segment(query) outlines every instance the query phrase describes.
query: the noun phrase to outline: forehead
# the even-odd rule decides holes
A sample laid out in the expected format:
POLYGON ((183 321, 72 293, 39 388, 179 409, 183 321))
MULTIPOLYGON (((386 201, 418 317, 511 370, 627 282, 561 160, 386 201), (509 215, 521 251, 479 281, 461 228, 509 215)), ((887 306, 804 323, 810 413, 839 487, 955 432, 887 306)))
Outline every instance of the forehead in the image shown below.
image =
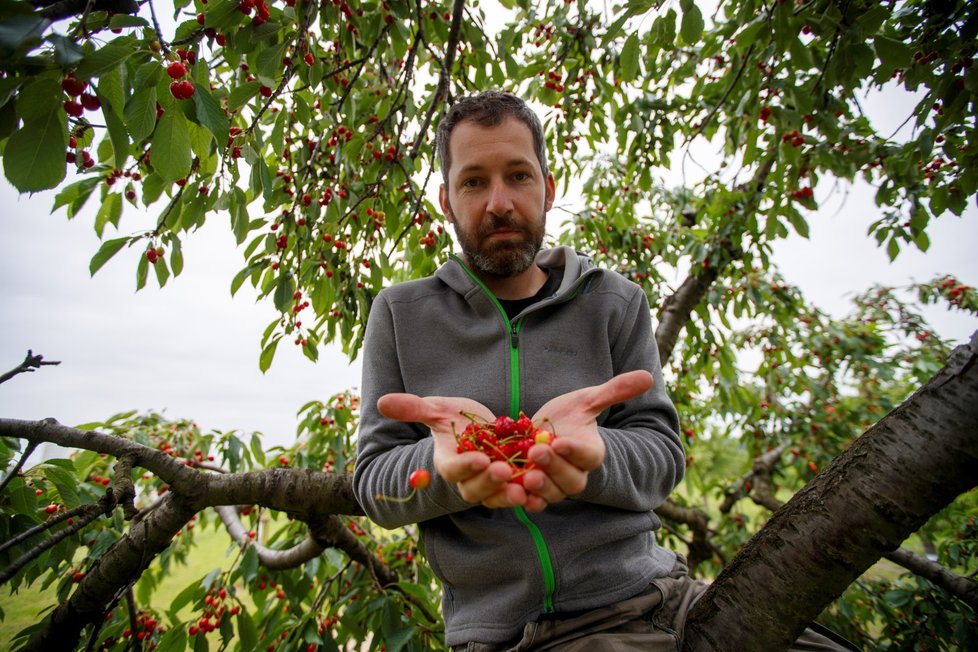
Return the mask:
POLYGON ((480 168, 501 165, 509 165, 521 163, 535 163, 536 157, 533 136, 528 126, 516 118, 508 117, 497 125, 485 126, 472 121, 464 121, 456 125, 451 134, 449 149, 451 157, 451 172, 454 174, 465 169, 476 167, 480 168))

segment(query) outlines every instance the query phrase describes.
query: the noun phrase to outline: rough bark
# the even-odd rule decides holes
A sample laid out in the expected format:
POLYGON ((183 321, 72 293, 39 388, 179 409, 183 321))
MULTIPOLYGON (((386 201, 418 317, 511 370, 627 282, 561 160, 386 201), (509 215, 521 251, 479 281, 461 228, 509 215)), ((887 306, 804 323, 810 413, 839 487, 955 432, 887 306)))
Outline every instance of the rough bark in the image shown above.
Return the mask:
POLYGON ((107 610, 127 592, 145 569, 169 544, 174 535, 186 524, 197 510, 174 496, 164 502, 149 517, 132 528, 87 572, 84 580, 66 601, 56 607, 45 624, 22 649, 26 652, 50 652, 54 650, 74 650, 83 628, 90 623, 101 623, 107 610))
POLYGON ((852 446, 772 516, 767 525, 747 544, 698 602, 687 621, 684 645, 685 650, 783 650, 854 580, 886 553, 894 550, 930 517, 978 482, 978 336, 954 351, 945 367, 918 391, 855 441, 852 446))

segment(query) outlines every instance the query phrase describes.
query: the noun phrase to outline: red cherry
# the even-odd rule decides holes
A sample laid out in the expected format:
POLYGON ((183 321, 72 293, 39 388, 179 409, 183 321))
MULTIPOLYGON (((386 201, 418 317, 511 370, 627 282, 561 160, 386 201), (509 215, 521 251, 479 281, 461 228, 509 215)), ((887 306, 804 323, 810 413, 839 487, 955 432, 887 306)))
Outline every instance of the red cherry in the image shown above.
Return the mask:
POLYGON ((187 71, 187 66, 178 60, 177 62, 173 62, 167 66, 166 70, 168 75, 173 79, 179 79, 186 75, 187 71))
POLYGON ((86 82, 79 80, 72 76, 64 78, 61 85, 65 93, 71 97, 75 97, 81 94, 87 86, 86 82))
POLYGON ((159 256, 155 248, 150 248, 146 250, 145 255, 149 263, 154 264, 159 260, 159 256))
POLYGON ((77 102, 73 100, 66 100, 63 105, 65 110, 67 114, 75 117, 79 117, 83 114, 84 110, 83 106, 77 102))
POLYGON ((194 95, 195 89, 193 83, 187 80, 171 82, 169 87, 172 95, 178 100, 188 99, 194 95))
POLYGON ((100 101, 97 96, 87 93, 81 93, 80 98, 81 104, 85 110, 94 111, 100 109, 101 107, 100 101))
POLYGON ((503 416, 499 416, 495 421, 493 429, 497 437, 507 437, 513 434, 516 430, 516 422, 510 417, 505 415, 503 416))
POLYGON ((409 477, 409 486, 413 489, 424 490, 430 485, 431 477, 429 472, 425 469, 416 469, 409 477))

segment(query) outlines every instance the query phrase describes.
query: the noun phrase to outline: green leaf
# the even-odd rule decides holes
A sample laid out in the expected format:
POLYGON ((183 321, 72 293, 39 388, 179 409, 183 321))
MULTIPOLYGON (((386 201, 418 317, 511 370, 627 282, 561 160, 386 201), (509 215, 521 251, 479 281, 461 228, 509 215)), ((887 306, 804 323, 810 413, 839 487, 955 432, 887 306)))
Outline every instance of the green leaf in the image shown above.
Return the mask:
POLYGON ((54 46, 55 61, 60 67, 65 69, 75 67, 77 63, 84 58, 84 50, 72 39, 60 34, 49 34, 45 39, 54 46))
MULTIPOLYGON (((187 648, 187 628, 182 626, 175 626, 164 633, 155 648, 156 652, 184 652, 187 648)), ((205 638, 201 636, 197 638, 205 638)))
POLYGON ((79 79, 86 80, 96 77, 109 70, 116 67, 138 51, 138 45, 136 40, 130 37, 122 37, 113 41, 85 57, 76 70, 76 75, 79 79))
POLYGON ((238 637, 239 635, 241 646, 241 650, 251 650, 258 649, 258 636, 257 629, 250 615, 247 610, 241 610, 237 615, 238 637))
POLYGON ((58 466, 49 463, 43 466, 44 474, 55 486, 62 500, 68 509, 76 507, 81 504, 77 489, 77 480, 73 474, 67 470, 58 466))
POLYGON ((232 89, 228 98, 228 110, 232 111, 242 106, 250 100, 258 93, 261 83, 257 81, 252 81, 240 85, 232 89))
POLYGON ((125 66, 118 66, 102 75, 99 79, 97 86, 97 94, 102 104, 102 113, 111 112, 121 120, 124 114, 126 91, 125 66))
POLYGON ((170 264, 174 277, 178 276, 182 271, 184 266, 184 261, 181 242, 179 238, 173 237, 170 242, 171 242, 170 264))
POLYGON ((177 613, 196 598, 196 594, 201 591, 199 584, 193 583, 186 587, 173 599, 169 605, 169 613, 172 619, 176 620, 177 613))
POLYGON ((604 49, 615 39, 622 30, 625 23, 631 17, 630 13, 626 11, 613 22, 608 28, 600 44, 600 48, 604 49))
POLYGON ((164 287, 170 275, 170 271, 166 264, 165 259, 159 258, 156 263, 153 264, 153 268, 160 288, 164 287))
POLYGON ((198 121, 213 134, 217 144, 218 152, 225 150, 229 134, 229 121, 220 105, 207 88, 199 84, 195 84, 196 91, 193 97, 198 121))
POLYGON ((149 262, 145 255, 140 255, 138 265, 137 263, 136 278, 136 289, 137 291, 145 287, 147 279, 149 262))
POLYGON ((263 349, 260 354, 259 367, 261 372, 264 373, 270 368, 278 343, 281 338, 280 334, 272 338, 272 339, 263 349))
POLYGON ((67 129, 66 114, 60 109, 26 123, 9 137, 3 152, 3 164, 6 177, 19 192, 32 192, 54 188, 59 185, 66 175, 65 153, 67 145, 67 129))
POLYGON ((633 32, 627 38, 621 52, 621 81, 631 81, 635 79, 639 69, 639 38, 637 33, 633 32))
POLYGON ((101 246, 99 250, 92 258, 89 265, 90 275, 94 275, 102 266, 125 246, 130 240, 129 236, 105 241, 101 246))
POLYGON ((164 113, 158 124, 152 141, 151 162, 157 173, 166 181, 172 183, 178 179, 185 178, 190 171, 192 162, 190 136, 186 117, 179 110, 169 110, 164 113))
POLYGON ((99 185, 101 178, 92 176, 67 185, 62 188, 55 197, 55 201, 52 207, 52 212, 62 206, 68 206, 68 215, 69 219, 73 217, 82 208, 94 189, 99 185))
POLYGON ((52 114, 62 110, 63 93, 58 82, 49 77, 39 79, 24 86, 16 96, 16 102, 17 114, 26 122, 47 118, 52 114))
POLYGON ((810 238, 809 226, 807 222, 804 218, 798 211, 791 209, 787 211, 786 215, 797 233, 802 237, 806 239, 810 238))
POLYGON ((285 273, 280 276, 277 283, 274 295, 274 304, 277 310, 284 312, 289 309, 293 300, 293 295, 295 291, 295 282, 291 273, 285 273))
POLYGON ((103 199, 96 216, 94 227, 97 234, 101 239, 105 225, 110 224, 118 227, 118 222, 122 212, 122 198, 120 194, 116 193, 108 193, 103 199))
POLYGON ((282 61, 285 54, 286 43, 282 43, 262 50, 256 58, 256 71, 258 75, 270 80, 277 80, 281 75, 283 66, 282 61))
POLYGON ((149 24, 146 19, 139 16, 124 14, 114 14, 111 18, 109 22, 110 29, 117 29, 131 27, 149 27, 149 24))
POLYGON ((115 111, 106 109, 103 113, 108 133, 112 145, 114 169, 123 170, 129 155, 129 143, 128 132, 120 117, 115 111))
POLYGON ((688 9, 684 9, 680 29, 680 34, 684 43, 688 45, 694 45, 699 41, 702 35, 704 27, 704 20, 700 9, 694 4, 690 4, 688 9))
POLYGON ((895 237, 891 237, 888 243, 887 248, 887 254, 891 262, 898 256, 900 249, 899 243, 895 237))
MULTIPOLYGON (((23 47, 39 41, 45 29, 51 24, 50 20, 28 12, 13 15, 9 15, 10 10, 9 5, 4 5, 4 18, 0 23, 0 53, 8 53, 12 54, 23 47)), ((17 7, 20 3, 16 3, 13 7, 17 7)))
POLYGON ((156 126, 156 113, 157 91, 153 85, 136 92, 125 106, 124 117, 131 136, 134 142, 138 143, 151 135, 156 126))
POLYGON ((913 50, 908 45, 898 40, 881 35, 877 35, 873 41, 875 53, 881 64, 882 69, 881 74, 887 77, 896 69, 905 69, 911 66, 913 50))

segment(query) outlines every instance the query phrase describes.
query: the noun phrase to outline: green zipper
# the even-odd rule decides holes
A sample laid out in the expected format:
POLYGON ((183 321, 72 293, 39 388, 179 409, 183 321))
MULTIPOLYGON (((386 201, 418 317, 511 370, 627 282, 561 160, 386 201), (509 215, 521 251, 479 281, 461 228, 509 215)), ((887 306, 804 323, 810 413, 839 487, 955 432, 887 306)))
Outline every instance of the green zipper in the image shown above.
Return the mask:
MULTIPOLYGON (((510 416, 514 419, 518 418, 520 409, 519 357, 519 333, 523 322, 519 318, 515 323, 510 321, 504 309, 497 299, 460 258, 452 254, 451 258, 455 259, 492 301, 508 328, 510 337, 510 345, 509 349, 511 393, 510 398, 510 416)), ((543 609, 545 613, 551 613, 555 611, 553 598, 556 584, 554 568, 545 539, 541 531, 522 507, 517 507, 513 509, 517 518, 528 529, 538 556, 544 580, 544 588, 543 609)))
POLYGON ((545 539, 538 527, 530 518, 523 507, 515 507, 514 511, 517 517, 528 529, 533 540, 543 572, 545 588, 543 607, 545 613, 555 612, 553 598, 555 590, 555 574, 545 539))

